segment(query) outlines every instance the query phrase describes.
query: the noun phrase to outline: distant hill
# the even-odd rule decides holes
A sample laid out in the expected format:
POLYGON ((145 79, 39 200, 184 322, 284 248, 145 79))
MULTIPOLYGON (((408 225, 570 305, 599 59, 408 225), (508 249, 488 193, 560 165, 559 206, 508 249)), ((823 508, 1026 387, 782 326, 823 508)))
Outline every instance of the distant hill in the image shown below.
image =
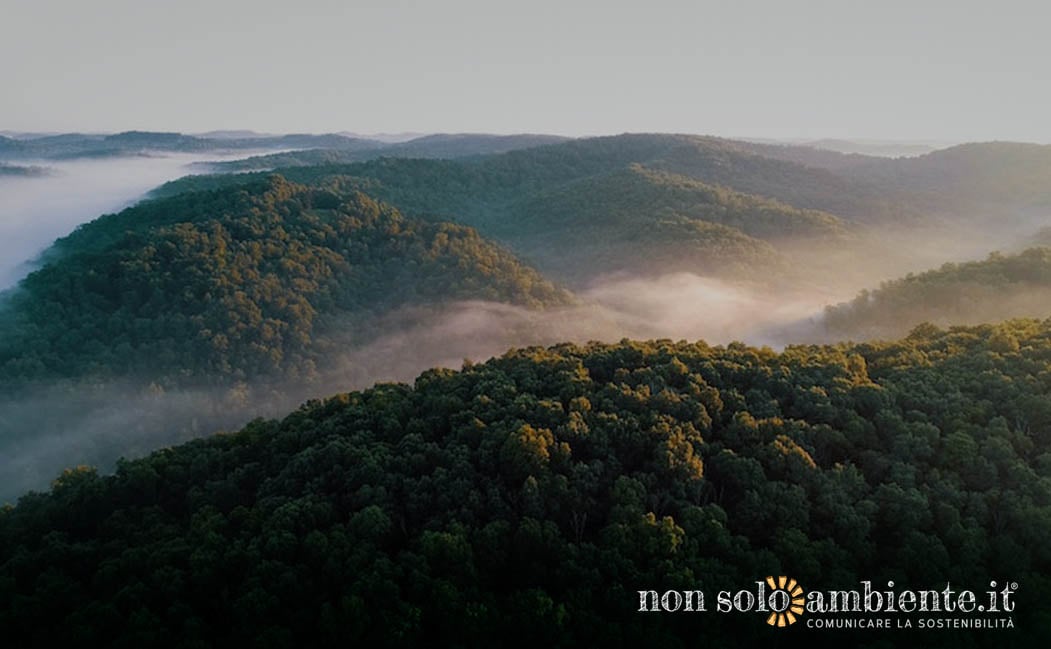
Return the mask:
POLYGON ((308 149, 253 156, 245 159, 205 164, 206 170, 223 173, 276 169, 289 167, 355 163, 382 157, 453 159, 495 154, 564 141, 568 138, 541 135, 437 134, 386 144, 381 148, 362 150, 343 148, 330 149, 324 148, 308 149))
POLYGON ((673 174, 635 166, 601 175, 589 176, 511 203, 503 221, 482 226, 548 271, 565 277, 578 275, 590 269, 596 272, 660 272, 689 271, 735 278, 750 278, 786 262, 778 251, 779 244, 801 240, 812 242, 843 240, 848 230, 840 219, 823 212, 797 209, 770 199, 765 199, 673 174))
POLYGON ((939 147, 926 143, 922 143, 873 140, 851 140, 828 138, 803 143, 807 146, 848 154, 858 154, 892 158, 917 156, 933 152, 939 147))
MULTIPOLYGON (((799 208, 821 210, 858 223, 909 222, 919 218, 918 214, 895 202, 894 197, 862 181, 843 178, 827 170, 759 155, 751 144, 698 136, 654 134, 626 134, 617 136, 590 138, 532 147, 450 165, 442 169, 430 166, 426 172, 433 191, 446 195, 451 192, 496 195, 502 200, 521 198, 525 193, 548 190, 557 185, 597 174, 608 173, 636 164, 771 199, 799 208), (441 187, 436 184, 448 181, 453 187, 441 187)), ((316 178, 326 174, 377 175, 387 185, 394 183, 381 165, 364 166, 329 164, 346 158, 319 152, 310 155, 294 154, 291 159, 296 165, 322 163, 316 170, 298 173, 300 178, 316 178)), ((169 195, 183 190, 239 182, 235 180, 189 179, 163 187, 158 195, 169 195)), ((272 157, 262 162, 265 167, 281 162, 281 157, 272 157)), ((432 209, 445 207, 439 198, 432 209)), ((419 179, 407 179, 408 184, 419 185, 419 179)), ((226 169, 237 169, 236 163, 226 169)))
POLYGON ((15 139, 3 136, 0 136, 0 157, 9 157, 14 156, 21 152, 23 147, 20 140, 15 139))
POLYGON ((928 212, 985 219, 1008 217, 1051 217, 1051 145, 1044 145, 1004 142, 991 142, 960 145, 917 157, 892 160, 875 160, 853 167, 847 172, 850 177, 906 195, 911 203, 928 212))
POLYGON ((12 140, 8 138, 0 139, 0 159, 77 159, 136 155, 146 152, 166 152, 199 153, 213 151, 221 151, 281 149, 331 148, 350 150, 364 150, 382 147, 380 142, 332 134, 318 135, 306 134, 236 137, 206 137, 164 132, 128 131, 109 135, 71 133, 12 140))
POLYGON ((1004 142, 986 142, 959 145, 916 156, 892 158, 838 153, 805 146, 750 144, 750 148, 758 154, 828 170, 840 177, 878 190, 909 209, 932 216, 942 217, 951 222, 969 221, 984 224, 1039 223, 1051 216, 1051 145, 1004 142))
POLYGON ((354 162, 382 156, 453 158, 506 152, 514 149, 564 141, 563 137, 539 135, 444 134, 424 136, 405 141, 390 142, 340 134, 260 134, 247 131, 219 131, 197 135, 141 131, 128 131, 109 135, 71 133, 13 139, 0 136, 0 159, 77 159, 136 155, 146 152, 167 152, 190 153, 274 150, 291 150, 304 157, 261 156, 234 162, 216 168, 222 170, 248 170, 324 162, 354 162), (319 150, 307 155, 306 150, 319 150))
POLYGON ((186 378, 223 381, 293 376, 308 379, 324 360, 330 334, 339 331, 343 344, 368 338, 371 319, 404 304, 424 305, 459 299, 483 299, 535 307, 568 302, 570 296, 467 227, 412 219, 353 190, 344 194, 293 184, 276 176, 251 185, 148 202, 89 223, 59 242, 45 256, 46 265, 23 280, 0 312, 0 384, 15 384, 40 378, 80 376, 144 376, 178 382, 186 378))
MULTIPOLYGON (((830 202, 850 201, 850 195, 831 174, 737 150, 731 143, 682 136, 626 135, 564 142, 468 160, 379 159, 357 164, 327 164, 283 168, 278 171, 296 182, 337 184, 367 192, 411 214, 432 218, 455 219, 497 239, 564 282, 583 283, 600 274, 619 271, 668 272, 686 270, 739 278, 786 265, 776 246, 789 241, 843 239, 857 223, 811 208, 800 208, 764 194, 787 193, 795 180, 809 179, 812 193, 823 187, 830 202), (733 189, 745 185, 759 192, 756 196, 733 189)), ((154 193, 159 196, 226 186, 263 175, 192 176, 164 185, 154 193)), ((864 203, 860 197, 855 214, 867 213, 871 219, 891 218, 880 203, 864 203)))
POLYGON ((33 177, 46 176, 53 172, 49 168, 36 165, 27 166, 19 165, 12 165, 0 162, 0 177, 6 176, 27 177, 33 177))
POLYGON ((827 332, 838 337, 855 339, 890 338, 902 335, 920 323, 928 322, 938 325, 970 325, 1021 317, 1051 318, 1051 247, 1031 248, 1016 255, 991 254, 986 260, 955 264, 950 262, 938 269, 883 283, 877 290, 861 292, 853 301, 830 307, 825 311, 824 325, 827 332))

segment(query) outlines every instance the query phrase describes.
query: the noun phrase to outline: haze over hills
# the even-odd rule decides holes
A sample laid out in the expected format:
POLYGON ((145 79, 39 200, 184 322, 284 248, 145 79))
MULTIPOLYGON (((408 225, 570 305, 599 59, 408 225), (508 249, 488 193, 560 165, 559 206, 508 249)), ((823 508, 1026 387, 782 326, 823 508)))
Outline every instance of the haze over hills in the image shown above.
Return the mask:
MULTIPOLYGON (((469 162, 449 166, 446 175, 471 174, 474 186, 487 185, 490 191, 504 192, 543 189, 545 185, 617 169, 636 163, 744 192, 780 200, 795 207, 825 210, 852 219, 897 219, 914 217, 864 183, 844 179, 820 169, 814 169, 755 154, 751 144, 709 137, 659 134, 625 134, 617 136, 590 138, 534 147, 480 160, 477 167, 471 167, 469 162)), ((310 154, 293 154, 295 165, 330 162, 333 154, 318 151, 310 154)), ((244 163, 231 163, 226 169, 233 170, 256 163, 250 158, 244 163)), ((277 156, 259 161, 266 169, 282 159, 277 156)), ((189 184, 175 185, 162 191, 181 191, 194 182, 188 178, 189 184)), ((355 168, 349 167, 344 173, 354 175, 355 168)))
POLYGON ((249 131, 218 131, 195 136, 178 133, 129 131, 115 134, 87 134, 75 133, 14 138, 0 136, 0 160, 59 160, 146 155, 170 152, 195 153, 208 152, 324 149, 359 160, 385 155, 403 155, 425 157, 459 157, 502 152, 567 139, 562 137, 539 135, 434 134, 403 140, 377 140, 341 134, 289 134, 279 135, 259 134, 249 131))
MULTIPOLYGON (((985 178, 990 195, 1004 195, 1003 204, 991 211, 974 191, 966 209, 954 207, 964 200, 946 196, 943 207, 930 209, 939 196, 919 192, 873 172, 900 164, 924 164, 938 169, 942 156, 893 160, 825 151, 810 147, 748 143, 694 136, 637 134, 569 141, 470 160, 428 162, 408 160, 385 160, 343 165, 332 151, 316 151, 245 162, 269 166, 281 160, 299 166, 273 169, 291 179, 311 183, 336 174, 360 179, 360 187, 411 214, 457 219, 502 242, 563 281, 579 284, 581 268, 598 273, 634 266, 633 250, 615 246, 589 251, 586 244, 571 255, 564 253, 575 233, 586 236, 587 224, 622 223, 603 235, 621 241, 613 232, 629 233, 623 226, 625 215, 640 231, 635 256, 650 259, 650 268, 676 270, 697 262, 704 271, 739 278, 755 265, 746 260, 767 259, 776 267, 788 253, 790 267, 820 284, 833 274, 843 280, 836 289, 853 293, 865 285, 936 266, 950 259, 982 258, 992 250, 1014 248, 1018 239, 1029 235, 1040 220, 1040 179, 1051 175, 1037 170, 1023 177, 1031 198, 1010 193, 1015 179, 1000 170, 1013 148, 974 144, 974 150, 987 152, 972 172, 985 178), (664 195, 644 176, 620 175, 647 197, 630 216, 607 196, 620 194, 603 190, 598 178, 627 172, 632 166, 730 190, 752 202, 772 200, 788 208, 821 212, 841 222, 830 229, 849 234, 853 241, 823 246, 793 246, 791 219, 782 220, 785 230, 757 237, 749 230, 726 231, 718 219, 706 221, 702 232, 696 231, 698 219, 680 222, 681 213, 664 218, 670 208, 664 195), (702 242, 691 250, 709 252, 702 258, 671 251, 644 251, 647 238, 661 239, 662 230, 672 238, 702 242), (570 218, 559 221, 549 218, 543 196, 573 197, 573 187, 580 189, 570 218), (774 252, 741 236, 776 244, 774 252), (540 229, 515 228, 517 223, 543 224, 540 229)), ((237 175, 193 176, 158 189, 157 195, 243 182, 237 175)), ((767 277, 781 275, 759 267, 767 277)))
POLYGON ((565 303, 569 297, 512 257, 463 226, 412 220, 357 193, 339 194, 291 184, 276 176, 263 183, 146 203, 89 223, 60 241, 44 256, 45 265, 20 283, 2 314, 4 339, 0 346, 0 382, 7 384, 52 377, 139 375, 158 382, 190 378, 261 379, 272 375, 308 378, 327 353, 325 339, 338 326, 347 345, 357 336, 367 340, 368 319, 406 303, 427 304, 470 298, 534 306, 565 303))
MULTIPOLYGON (((108 466, 121 455, 136 454, 224 426, 239 425, 259 413, 276 414, 329 385, 359 385, 374 376, 400 377, 423 366, 463 359, 447 345, 428 351, 401 350, 402 360, 384 357, 392 334, 437 317, 464 299, 515 310, 515 316, 527 320, 534 309, 570 305, 573 297, 468 227, 405 217, 363 195, 293 185, 277 177, 247 186, 148 202, 88 223, 58 242, 42 257, 42 266, 0 298, 0 451, 0 498, 11 498, 60 469, 71 452, 91 463, 108 466)), ((511 343, 490 343, 493 354, 511 343)))
POLYGON ((900 337, 920 323, 931 323, 942 326, 990 323, 1012 318, 1028 317, 1051 318, 1051 247, 1032 248, 1015 255, 991 254, 986 260, 961 263, 947 263, 940 268, 883 283, 878 289, 862 291, 853 301, 828 307, 823 319, 823 334, 858 340, 900 337))
POLYGON ((1051 174, 1051 145, 1008 142, 984 142, 957 145, 918 156, 887 158, 838 153, 805 146, 752 144, 752 149, 760 154, 828 170, 841 176, 887 192, 897 200, 928 216, 937 216, 968 225, 978 222, 1002 221, 1005 227, 1043 223, 1051 214, 1051 191, 1047 182, 1051 174))
MULTIPOLYGON (((551 142, 546 136, 436 136, 374 149, 315 147, 215 166, 267 170, 192 176, 158 187, 146 201, 83 225, 54 244, 39 260, 40 268, 0 299, 0 499, 13 499, 76 463, 111 469, 119 456, 140 456, 263 416, 280 416, 308 397, 417 378, 416 387, 382 386, 302 409, 283 423, 257 422, 240 433, 195 441, 119 466, 114 478, 77 468, 59 478, 51 495, 27 495, 15 510, 0 512, 0 558, 31 541, 36 530, 60 529, 99 565, 117 548, 158 550, 142 530, 160 528, 157 544, 186 544, 207 516, 222 528, 222 549, 214 565, 273 565, 303 583, 320 583, 304 548, 318 543, 363 575, 343 547, 369 548, 364 562, 398 567, 376 578, 397 595, 378 603, 338 601, 347 617, 285 619, 285 606, 252 608, 265 575, 248 572, 228 582, 236 598, 216 602, 194 589, 219 577, 201 563, 159 562, 177 588, 134 609, 116 594, 142 580, 135 569, 110 582, 75 571, 48 546, 25 547, 27 562, 12 582, 9 562, 0 561, 0 597, 19 596, 21 614, 0 619, 23 635, 36 615, 63 619, 53 640, 94 610, 87 633, 112 638, 213 637, 219 619, 244 620, 224 640, 253 643, 289 627, 310 639, 331 625, 375 638, 375 621, 434 597, 406 590, 411 582, 440 590, 455 572, 459 605, 483 611, 473 622, 446 615, 410 618, 404 638, 471 628, 480 640, 511 632, 542 642, 541 621, 564 636, 582 615, 618 637, 635 637, 643 628, 617 621, 629 574, 663 584, 702 575, 729 585, 760 569, 848 583, 878 565, 915 580, 939 579, 968 556, 977 581, 1005 563, 1042 598, 1046 556, 1028 549, 1047 517, 1047 408, 1031 376, 1044 362, 1047 323, 1006 318, 1050 315, 1048 248, 966 261, 1024 235, 1037 242, 1043 149, 981 144, 903 161, 685 135, 626 135, 551 142), (687 338, 725 344, 655 342, 525 349, 477 366, 510 347, 626 338, 687 338), (46 598, 34 577, 45 563, 76 598, 46 598), (993 517, 993 482, 1003 483, 1019 509, 993 517), (796 347, 792 343, 905 336, 902 342, 796 347), (586 595, 550 576, 575 569, 590 576, 586 595), (632 571, 609 573, 592 556, 598 547, 632 571), (998 196, 1003 219, 982 220, 982 196, 998 196), (498 573, 515 586, 507 593, 471 576, 498 573), (555 573, 537 569, 539 559, 517 547, 542 548, 555 573), (155 612, 185 605, 186 615, 173 622, 155 612), (904 276, 848 302, 859 289, 904 276), (738 339, 785 349, 746 348, 738 339), (529 569, 493 572, 496 564, 529 569)), ((319 610, 335 606, 327 593, 307 588, 285 595, 319 610)), ((130 133, 114 139, 129 152, 154 136, 130 133)), ((199 145, 176 134, 159 138, 170 147, 199 145)), ((226 133, 212 139, 257 139, 255 134, 226 133)), ((675 625, 647 631, 674 638, 675 625)))
POLYGON ((0 649, 75 647, 123 649, 786 649, 1047 649, 1051 635, 1051 99, 1046 8, 1037 2, 564 2, 219 1, 2 2, 0 132, 0 649))
POLYGON ((17 160, 60 160, 145 155, 169 152, 207 152, 237 150, 259 151, 277 149, 323 147, 360 150, 381 147, 382 143, 336 135, 297 134, 274 136, 251 136, 243 138, 209 138, 173 133, 138 131, 129 131, 115 134, 88 134, 74 133, 18 139, 0 138, 0 159, 17 160))
POLYGON ((829 151, 844 154, 857 154, 865 156, 893 158, 917 156, 954 145, 948 142, 925 142, 861 139, 824 138, 816 140, 795 139, 739 138, 745 141, 765 145, 778 145, 829 151))
MULTIPOLYGON (((153 383, 173 409, 150 402, 173 423, 182 402, 174 387, 224 386, 216 396, 189 399, 203 415, 175 427, 194 433, 311 394, 311 386, 362 387, 379 378, 405 380, 429 366, 491 355, 516 344, 664 336, 773 343, 876 335, 876 330, 831 329, 815 315, 866 286, 996 247, 1010 229, 986 228, 982 237, 922 208, 917 188, 886 172, 903 163, 926 165, 928 184, 960 182, 962 167, 992 193, 1011 185, 1038 187, 1043 167, 1012 175, 999 167, 1017 148, 980 145, 905 161, 687 135, 630 134, 574 140, 534 136, 439 135, 376 148, 320 148, 246 159, 240 166, 293 165, 272 171, 188 177, 156 189, 157 199, 95 221, 60 241, 42 259, 43 267, 10 296, 2 318, 4 381, 50 395, 53 384, 93 377, 143 399, 153 383), (405 155, 348 163, 341 156, 373 157, 386 150, 405 155), (450 247, 434 259, 431 249, 439 239, 450 247), (574 287, 576 298, 553 286, 559 283, 574 287), (493 245, 507 246, 522 262, 493 245)), ((230 141, 301 137, 212 132, 211 138, 131 132, 91 139, 132 148, 143 146, 192 147, 230 141)), ((48 413, 50 423, 21 409, 10 434, 23 439, 30 425, 57 433, 70 413, 48 413)), ((994 282, 966 308, 996 318, 1007 292, 994 282)), ((111 388, 102 388, 79 410, 114 413, 111 388)), ((919 311, 885 316, 916 324, 925 318, 952 325, 957 316, 935 319, 919 311)), ((1012 286, 1012 301, 1024 303, 1034 286, 1012 286)), ((81 135, 50 138, 55 145, 79 146, 81 135)), ((1037 147, 1022 150, 1027 166, 1045 151, 1037 147)), ((154 424, 137 417, 128 427, 147 432, 154 424)), ((1004 316, 1041 314, 1032 308, 1002 311, 1004 316)))
POLYGON ((217 172, 241 172, 300 166, 312 166, 326 164, 342 164, 359 162, 381 157, 453 159, 502 153, 509 151, 565 141, 570 138, 545 135, 434 134, 386 143, 382 148, 361 150, 350 148, 322 148, 299 150, 255 156, 243 159, 202 165, 203 170, 217 172))
MULTIPOLYGON (((743 258, 776 260, 777 255, 754 240, 783 244, 805 233, 818 237, 843 235, 847 230, 913 222, 919 218, 872 189, 821 170, 759 156, 736 143, 710 138, 669 135, 627 135, 572 141, 523 149, 473 160, 435 161, 386 159, 357 164, 305 164, 332 159, 330 151, 280 156, 299 166, 272 170, 298 182, 316 182, 339 175, 358 179, 358 187, 413 214, 455 218, 503 242, 564 281, 578 284, 599 273, 635 268, 636 257, 647 257, 653 270, 682 270, 700 261, 704 271, 733 276, 751 264, 736 264, 719 249, 723 245, 745 252, 743 258), (645 247, 647 237, 696 240, 698 255, 707 251, 707 259, 666 250, 662 252, 623 249, 633 228, 643 234, 633 242, 645 247), (586 229, 608 227, 612 241, 602 261, 603 250, 576 249, 569 255, 570 241, 590 236, 586 229), (573 211, 558 219, 544 213, 565 211, 565 201, 573 201, 573 211), (634 193, 630 214, 613 197, 623 198, 634 193), (835 206, 836 213, 820 213, 819 205, 835 206), (760 204, 769 212, 765 217, 757 216, 760 204), (615 258, 622 252, 627 256, 618 263, 615 258)), ((159 188, 156 196, 235 184, 253 176, 234 175, 193 176, 159 188)))
POLYGON ((20 165, 14 165, 0 162, 0 176, 15 176, 32 177, 46 175, 50 173, 49 168, 35 165, 28 166, 20 165))

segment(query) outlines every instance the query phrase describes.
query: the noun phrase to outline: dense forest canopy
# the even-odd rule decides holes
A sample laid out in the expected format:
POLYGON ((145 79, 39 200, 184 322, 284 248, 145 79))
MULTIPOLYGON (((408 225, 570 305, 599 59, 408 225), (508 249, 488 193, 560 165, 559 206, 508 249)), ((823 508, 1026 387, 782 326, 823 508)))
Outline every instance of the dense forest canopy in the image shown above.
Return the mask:
MULTIPOLYGON (((825 185, 827 173, 771 160, 741 150, 726 141, 682 136, 628 135, 551 144, 468 161, 383 159, 357 164, 325 164, 279 169, 282 174, 300 183, 337 182, 340 186, 357 188, 392 204, 409 214, 455 219, 497 239, 561 281, 582 285, 602 274, 621 271, 657 273, 687 270, 737 279, 782 271, 790 266, 777 248, 784 243, 805 240, 810 244, 824 244, 847 235, 851 223, 829 213, 778 201, 779 188, 809 177, 816 193, 843 195, 841 184, 825 185), (759 196, 733 189, 744 183, 759 196)), ((159 196, 237 184, 263 175, 257 174, 194 176, 169 183, 155 192, 159 196)), ((857 212, 876 216, 878 209, 859 206, 857 212)))
POLYGON ((203 439, 121 464, 114 476, 73 468, 57 479, 51 493, 27 495, 0 516, 0 624, 13 646, 75 642, 113 646, 309 645, 609 646, 738 646, 775 641, 863 646, 922 641, 926 647, 1041 646, 1051 629, 1045 602, 1051 594, 1051 405, 1051 322, 1024 321, 974 328, 919 328, 903 341, 876 345, 791 347, 780 353, 737 344, 723 347, 665 341, 522 349, 459 372, 436 370, 422 374, 413 385, 387 385, 308 404, 282 421, 257 421, 237 433, 203 439), (790 574, 809 588, 849 588, 866 578, 916 588, 984 586, 990 579, 1018 581, 1014 630, 839 632, 768 628, 759 614, 639 614, 637 589, 736 589, 768 574, 790 574))
POLYGON ((11 385, 31 380, 76 376, 141 376, 178 382, 181 378, 234 380, 273 377, 310 378, 335 341, 330 336, 338 332, 342 344, 368 337, 371 319, 397 306, 473 298, 537 307, 568 302, 570 296, 471 229, 457 225, 408 218, 356 191, 341 194, 291 183, 275 176, 251 185, 154 201, 97 219, 57 243, 45 258, 46 264, 26 278, 8 297, 0 315, 0 383, 11 385))
POLYGON ((112 646, 454 645, 458 646, 751 645, 776 638, 757 616, 638 615, 638 589, 738 589, 768 575, 789 574, 810 588, 851 588, 864 578, 922 589, 951 584, 981 591, 991 579, 1019 582, 1014 630, 902 634, 815 633, 798 624, 784 641, 879 646, 906 641, 948 646, 1037 646, 1051 631, 1043 603, 1051 594, 1051 320, 997 321, 1016 316, 1047 317, 1051 304, 1051 248, 1036 248, 910 275, 831 308, 778 340, 904 338, 896 342, 770 348, 661 341, 522 348, 460 371, 428 370, 409 385, 386 384, 309 403, 281 421, 258 420, 236 433, 207 436, 108 467, 117 454, 136 455, 283 409, 301 395, 348 388, 323 372, 372 339, 370 352, 391 368, 453 338, 481 336, 487 323, 515 324, 516 346, 548 320, 573 320, 556 341, 579 339, 592 306, 628 319, 717 319, 724 308, 761 320, 782 302, 744 299, 798 289, 820 295, 874 273, 869 258, 920 269, 918 248, 948 257, 946 239, 987 245, 963 224, 982 215, 986 235, 1022 223, 1030 240, 1049 205, 1047 147, 973 144, 904 160, 693 136, 640 134, 566 141, 545 136, 439 135, 391 145, 341 135, 215 136, 130 132, 117 135, 0 139, 0 156, 79 157, 256 146, 297 149, 216 167, 279 170, 189 177, 158 188, 151 200, 84 225, 51 247, 18 289, 0 296, 0 500, 25 491, 56 460, 50 444, 72 449, 85 465, 61 473, 48 493, 30 493, 0 512, 0 625, 12 647, 76 642, 112 646), (682 292, 611 311, 627 293, 658 294, 670 276, 682 292), (71 412, 90 421, 83 439, 56 433, 71 412))
POLYGON ((861 339, 898 337, 923 321, 942 325, 993 322, 1016 317, 1044 317, 1051 312, 1051 248, 1038 246, 1014 255, 992 253, 986 260, 961 263, 946 263, 941 268, 883 283, 877 290, 863 290, 854 300, 827 308, 823 320, 825 332, 834 336, 861 339))
MULTIPOLYGON (((566 181, 619 170, 634 163, 742 192, 774 199, 798 208, 821 210, 859 221, 874 221, 911 219, 917 216, 898 205, 884 192, 859 180, 845 179, 826 170, 756 154, 749 144, 709 137, 659 134, 625 134, 568 141, 512 151, 471 161, 453 161, 430 167, 437 175, 429 179, 440 200, 453 191, 460 193, 459 199, 505 198, 547 189, 566 181)), ((329 169, 328 172, 373 177, 395 187, 399 184, 389 175, 390 167, 349 165, 343 169, 329 169)), ((158 191, 162 195, 222 183, 237 183, 235 179, 190 177, 167 185, 158 191)), ((301 172, 316 177, 327 170, 317 165, 312 171, 301 172)))

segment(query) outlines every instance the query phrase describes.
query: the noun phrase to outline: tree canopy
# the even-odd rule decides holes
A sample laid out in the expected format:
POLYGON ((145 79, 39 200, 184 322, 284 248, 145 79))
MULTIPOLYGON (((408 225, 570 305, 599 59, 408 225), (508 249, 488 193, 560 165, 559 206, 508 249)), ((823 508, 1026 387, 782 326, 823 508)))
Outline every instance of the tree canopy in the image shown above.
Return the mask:
POLYGON ((483 299, 535 307, 568 302, 571 296, 467 226, 408 218, 356 191, 341 193, 290 183, 278 175, 248 185, 148 202, 89 223, 59 242, 44 256, 45 265, 25 279, 0 311, 0 384, 14 385, 31 379, 78 376, 145 376, 177 382, 183 378, 230 380, 273 377, 309 378, 334 342, 328 337, 338 331, 341 343, 369 336, 372 318, 402 304, 433 304, 456 299, 483 299))
POLYGON ((878 337, 888 338, 902 335, 918 324, 928 322, 944 326, 993 322, 1016 317, 1042 317, 1051 311, 1051 248, 1037 247, 1012 255, 993 253, 985 260, 960 263, 946 263, 940 268, 883 283, 877 290, 864 290, 852 301, 828 307, 825 312, 824 325, 827 332, 837 336, 858 339, 878 337))
POLYGON ((860 579, 889 580, 911 587, 983 587, 990 579, 1018 581, 1015 630, 868 633, 807 630, 802 624, 783 632, 810 643, 878 646, 921 639, 926 646, 1041 646, 1051 628, 1045 604, 1051 592, 1051 406, 1046 396, 1051 355, 1051 322, 1024 321, 946 331, 926 325, 897 343, 792 347, 782 353, 735 344, 724 347, 662 341, 523 349, 459 371, 426 371, 411 385, 384 385, 307 404, 281 421, 256 421, 239 432, 202 439, 121 464, 111 477, 80 467, 60 475, 49 493, 28 495, 0 514, 0 624, 13 647, 76 642, 114 646, 306 645, 582 646, 650 644, 669 647, 732 646, 771 641, 760 615, 639 614, 637 589, 735 589, 769 574, 789 574, 812 589, 853 587, 860 579))

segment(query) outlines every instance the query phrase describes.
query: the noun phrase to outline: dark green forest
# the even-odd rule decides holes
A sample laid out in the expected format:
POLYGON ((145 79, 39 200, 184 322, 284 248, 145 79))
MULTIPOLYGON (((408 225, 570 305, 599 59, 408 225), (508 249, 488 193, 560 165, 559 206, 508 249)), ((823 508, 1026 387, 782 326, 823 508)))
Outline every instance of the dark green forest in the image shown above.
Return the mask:
POLYGON ((256 421, 239 432, 210 437, 119 464, 114 476, 79 467, 60 476, 49 493, 28 495, 0 513, 0 623, 11 646, 82 644, 119 647, 302 646, 733 646, 805 641, 823 646, 878 646, 909 641, 931 646, 1042 646, 1051 628, 1046 602, 1051 593, 1051 404, 1051 321, 1020 320, 1001 325, 943 330, 927 325, 894 343, 765 349, 664 341, 522 349, 460 371, 426 371, 411 386, 390 384, 307 404, 282 421, 256 421), (638 614, 637 589, 736 589, 768 574, 790 574, 811 589, 848 588, 863 578, 917 587, 984 585, 991 579, 1018 581, 1015 629, 994 631, 838 632, 767 628, 761 614, 638 614))
MULTIPOLYGON (((845 216, 878 221, 892 212, 865 192, 855 191, 826 172, 765 158, 740 149, 728 141, 684 136, 626 135, 564 142, 470 160, 381 159, 357 164, 323 164, 282 168, 276 171, 295 182, 359 189, 414 216, 452 220, 477 228, 483 235, 497 239, 559 281, 579 286, 601 275, 621 271, 655 274, 687 270, 736 279, 783 273, 793 266, 778 247, 803 240, 813 244, 843 243, 854 223, 814 207, 826 203, 845 208, 845 216)), ((267 171, 247 174, 192 176, 166 184, 153 193, 158 196, 230 186, 263 177, 267 171)), ((319 151, 311 156, 326 159, 329 154, 319 151)))
POLYGON ((59 377, 136 377, 165 382, 285 378, 309 380, 332 347, 367 340, 375 331, 374 318, 403 304, 421 305, 466 298, 490 300, 534 308, 570 302, 571 296, 466 226, 408 218, 358 192, 337 193, 290 183, 275 175, 250 185, 147 202, 85 225, 52 247, 42 268, 31 274, 8 296, 0 315, 0 385, 12 386, 59 377))
POLYGON ((826 308, 823 327, 828 334, 855 339, 890 338, 902 335, 919 323, 930 322, 942 325, 956 324, 961 325, 993 322, 1016 317, 1042 317, 1051 311, 1051 248, 1038 246, 1014 255, 992 253, 986 260, 960 263, 946 263, 941 268, 883 283, 878 289, 862 291, 853 301, 826 308))
MULTIPOLYGON (((448 205, 448 201, 506 200, 589 176, 614 172, 636 164, 782 202, 797 208, 821 210, 864 223, 913 219, 918 215, 895 203, 897 197, 861 180, 847 179, 821 168, 760 155, 749 144, 716 138, 686 135, 648 134, 626 134, 575 140, 522 149, 471 160, 451 160, 414 163, 416 168, 431 169, 429 176, 417 173, 415 178, 405 178, 405 165, 414 165, 413 160, 381 159, 360 164, 338 165, 313 165, 296 171, 280 169, 281 173, 300 182, 330 174, 341 174, 375 178, 415 203, 395 204, 410 211, 426 199, 431 210, 448 205), (422 182, 427 182, 431 195, 419 191, 422 182)), ((241 182, 235 177, 220 175, 216 176, 192 176, 166 184, 155 193, 160 195, 241 182)))
POLYGON ((543 136, 436 135, 394 145, 342 135, 216 136, 128 132, 0 140, 0 157, 70 158, 257 146, 296 150, 213 166, 216 170, 267 170, 187 177, 158 188, 146 201, 83 225, 45 251, 34 272, 0 298, 0 499, 25 494, 0 511, 0 625, 4 646, 206 647, 211 646, 741 646, 809 643, 821 646, 1040 646, 1051 636, 1051 399, 1051 248, 1032 248, 904 276, 804 320, 778 308, 905 267, 916 269, 928 244, 1037 231, 1048 209, 1046 148, 1000 143, 958 147, 905 160, 683 135, 630 135, 572 140, 543 136), (281 420, 246 420, 261 413, 284 413, 299 399, 369 384, 344 365, 371 342, 407 337, 403 347, 379 345, 374 363, 420 368, 444 307, 471 300, 529 318, 478 320, 505 324, 518 347, 545 324, 571 341, 588 315, 661 319, 669 300, 638 301, 649 311, 614 311, 592 289, 653 294, 672 272, 702 281, 703 290, 683 290, 676 318, 717 321, 725 307, 762 342, 755 320, 793 330, 794 339, 870 341, 772 348, 662 340, 518 348, 482 363, 425 371, 410 385, 388 383, 307 403, 281 420), (1012 631, 845 632, 769 628, 760 613, 639 614, 637 590, 737 590, 782 573, 813 590, 854 589, 862 579, 920 590, 952 585, 983 592, 991 580, 1019 583, 1012 631), (45 492, 23 492, 56 466, 69 466, 45 492))

